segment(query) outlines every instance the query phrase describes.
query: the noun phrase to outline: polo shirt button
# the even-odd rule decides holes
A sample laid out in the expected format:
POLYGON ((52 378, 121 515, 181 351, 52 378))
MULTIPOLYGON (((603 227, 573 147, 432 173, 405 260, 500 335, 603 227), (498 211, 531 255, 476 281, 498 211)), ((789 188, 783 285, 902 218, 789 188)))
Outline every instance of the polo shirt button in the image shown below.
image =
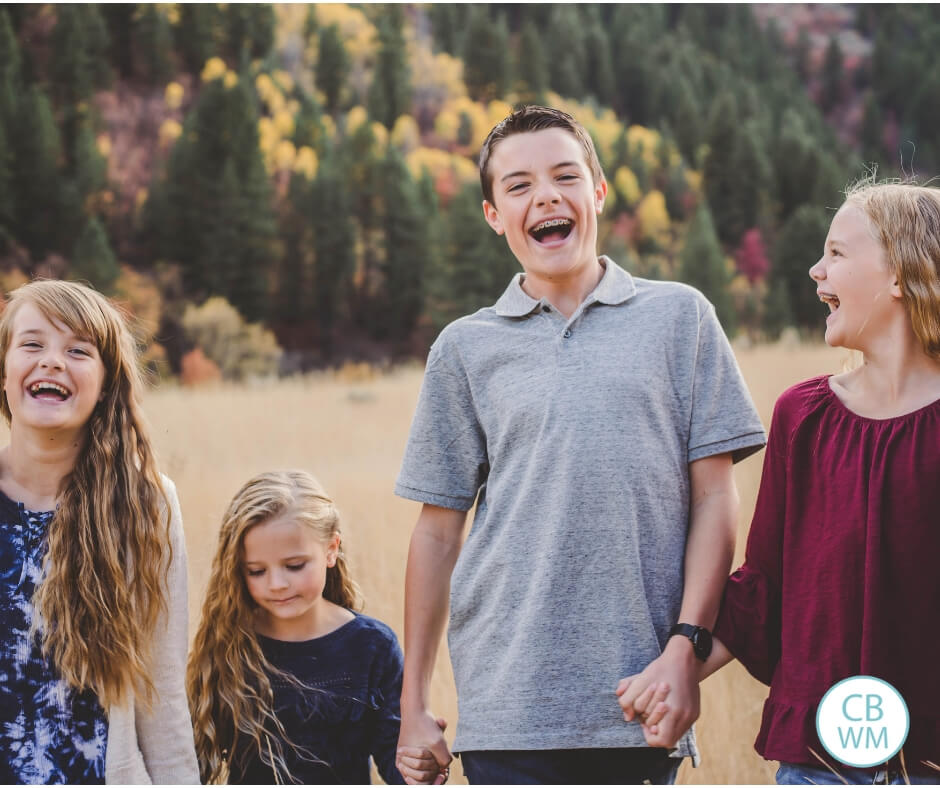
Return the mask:
POLYGON ((551 307, 547 305, 543 305, 543 312, 547 312, 545 313, 551 312, 551 307))
POLYGON ((563 332, 563 337, 567 339, 568 337, 569 339, 572 334, 572 333, 570 329, 565 329, 564 334, 563 332))

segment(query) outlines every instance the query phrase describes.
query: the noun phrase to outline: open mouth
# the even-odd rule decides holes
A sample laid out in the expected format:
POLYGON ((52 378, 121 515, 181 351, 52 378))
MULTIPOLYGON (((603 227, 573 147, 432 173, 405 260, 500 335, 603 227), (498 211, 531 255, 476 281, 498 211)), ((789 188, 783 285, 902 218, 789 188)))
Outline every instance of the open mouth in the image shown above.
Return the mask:
POLYGON ((821 301, 829 306, 830 312, 831 313, 835 312, 839 308, 840 302, 838 297, 832 294, 823 292, 818 292, 818 296, 821 301))
POLYGON ((32 398, 46 400, 63 401, 67 399, 71 396, 71 392, 63 386, 49 381, 39 381, 32 384, 27 388, 32 398))
POLYGON ((565 218, 557 218, 544 221, 532 227, 529 231, 530 236, 540 243, 545 243, 553 241, 561 241, 568 237, 574 226, 572 220, 565 218))

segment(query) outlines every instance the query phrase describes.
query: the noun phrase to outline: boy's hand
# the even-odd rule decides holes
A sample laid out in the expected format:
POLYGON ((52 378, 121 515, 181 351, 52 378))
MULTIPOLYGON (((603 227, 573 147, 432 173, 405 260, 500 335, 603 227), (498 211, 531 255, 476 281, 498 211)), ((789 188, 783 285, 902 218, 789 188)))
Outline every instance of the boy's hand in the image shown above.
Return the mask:
POLYGON ((625 720, 629 722, 637 719, 645 729, 649 729, 653 733, 658 733, 657 724, 669 712, 668 698, 670 687, 667 682, 647 683, 649 678, 644 672, 621 680, 618 685, 616 692, 625 720))
POLYGON ((622 680, 616 689, 625 720, 630 721, 639 716, 644 728, 644 734, 649 746, 673 747, 698 717, 700 712, 700 695, 698 681, 700 667, 687 640, 683 638, 672 638, 667 644, 663 654, 655 660, 640 674, 622 680))
POLYGON ((396 765, 407 784, 443 784, 449 776, 449 765, 453 757, 443 736, 448 723, 442 718, 436 718, 427 711, 409 714, 402 711, 402 720, 396 761, 396 765))

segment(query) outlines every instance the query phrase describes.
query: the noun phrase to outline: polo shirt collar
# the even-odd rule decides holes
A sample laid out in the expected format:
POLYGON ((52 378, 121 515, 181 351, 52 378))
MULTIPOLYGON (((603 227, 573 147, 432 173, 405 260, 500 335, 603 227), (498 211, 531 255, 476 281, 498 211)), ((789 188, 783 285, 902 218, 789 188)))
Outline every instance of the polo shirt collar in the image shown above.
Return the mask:
MULTIPOLYGON (((597 302, 610 305, 622 304, 636 293, 636 286, 631 275, 605 255, 599 258, 604 264, 606 270, 600 281, 590 295, 585 299, 586 303, 597 302)), ((504 317, 524 317, 541 307, 542 301, 533 298, 524 291, 521 284, 524 275, 521 271, 515 275, 507 288, 495 304, 495 310, 498 315, 504 317)))

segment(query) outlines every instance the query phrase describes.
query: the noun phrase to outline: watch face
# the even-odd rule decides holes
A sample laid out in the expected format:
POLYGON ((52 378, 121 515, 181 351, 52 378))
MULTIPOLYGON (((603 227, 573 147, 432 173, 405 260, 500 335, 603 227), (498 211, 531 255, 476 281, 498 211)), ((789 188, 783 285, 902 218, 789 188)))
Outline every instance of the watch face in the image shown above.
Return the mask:
POLYGON ((698 627, 693 634, 692 639, 694 650, 697 656, 702 660, 706 660, 710 654, 712 649, 712 637, 710 632, 706 628, 698 627))

